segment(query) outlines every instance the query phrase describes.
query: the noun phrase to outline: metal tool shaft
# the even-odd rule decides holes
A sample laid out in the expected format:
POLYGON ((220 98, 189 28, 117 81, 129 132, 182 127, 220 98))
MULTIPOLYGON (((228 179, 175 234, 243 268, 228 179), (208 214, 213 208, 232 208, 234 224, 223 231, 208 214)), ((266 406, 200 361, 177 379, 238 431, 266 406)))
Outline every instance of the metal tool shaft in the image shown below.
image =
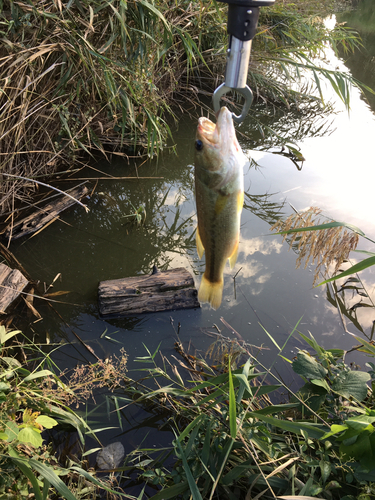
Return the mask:
POLYGON ((247 85, 248 67, 251 50, 252 40, 244 41, 240 40, 233 36, 230 36, 229 47, 227 51, 227 59, 225 79, 225 85, 230 88, 243 88, 247 85))
POLYGON ((275 0, 218 0, 228 4, 228 18, 227 29, 229 36, 229 46, 227 52, 227 59, 225 77, 225 82, 216 89, 213 95, 213 107, 216 114, 220 108, 220 100, 223 95, 231 90, 234 90, 245 98, 243 109, 239 116, 233 114, 233 118, 237 123, 241 123, 247 115, 250 106, 252 102, 253 96, 251 91, 247 84, 248 69, 252 43, 252 40, 255 35, 259 16, 259 11, 261 6, 266 6, 274 4, 275 0))

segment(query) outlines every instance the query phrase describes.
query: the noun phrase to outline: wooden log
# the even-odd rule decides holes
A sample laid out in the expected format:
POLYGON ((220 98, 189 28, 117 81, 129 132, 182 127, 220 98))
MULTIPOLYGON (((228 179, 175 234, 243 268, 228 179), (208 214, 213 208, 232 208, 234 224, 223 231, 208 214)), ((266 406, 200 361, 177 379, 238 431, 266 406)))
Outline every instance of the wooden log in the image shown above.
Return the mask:
POLYGON ((0 314, 5 314, 7 310, 14 301, 20 296, 21 292, 25 289, 28 284, 28 281, 19 270, 10 268, 4 264, 0 264, 0 314))
POLYGON ((138 314, 171 310, 194 308, 200 307, 192 275, 185 268, 176 268, 165 271, 157 271, 152 274, 105 281, 100 282, 98 293, 100 314, 103 316, 112 315, 120 316, 132 314, 138 314))
MULTIPOLYGON (((69 208, 75 204, 75 201, 66 196, 63 196, 49 203, 27 217, 15 222, 13 225, 8 226, 5 232, 5 237, 15 239, 34 233, 56 220, 61 212, 69 208)), ((79 200, 88 194, 88 189, 86 185, 82 185, 66 191, 71 196, 79 200)))

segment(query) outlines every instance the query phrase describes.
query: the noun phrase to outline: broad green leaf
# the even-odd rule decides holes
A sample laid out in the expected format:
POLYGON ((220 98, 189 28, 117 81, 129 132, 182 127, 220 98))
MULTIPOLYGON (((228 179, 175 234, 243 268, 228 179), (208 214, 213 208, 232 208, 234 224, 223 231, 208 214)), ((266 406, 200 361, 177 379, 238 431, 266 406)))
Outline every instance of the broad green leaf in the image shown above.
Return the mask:
POLYGON ((252 366, 251 363, 251 358, 248 358, 248 359, 243 367, 242 373, 240 374, 234 374, 236 378, 240 380, 240 386, 237 395, 237 403, 238 403, 242 400, 245 390, 249 390, 248 391, 251 396, 252 393, 248 380, 250 370, 252 366))
POLYGON ((303 405, 301 409, 304 413, 309 413, 309 410, 317 412, 326 399, 327 393, 326 389, 318 385, 307 382, 298 392, 298 394, 302 400, 308 406, 303 405))
MULTIPOLYGON (((2 362, 6 363, 8 366, 9 367, 13 369, 16 368, 21 368, 22 366, 20 362, 16 359, 11 357, 6 356, 2 356, 2 362)), ((28 373, 30 373, 29 371, 28 373)))
POLYGON ((26 427, 26 428, 21 429, 17 437, 20 442, 26 443, 30 444, 35 447, 39 447, 43 444, 43 440, 39 432, 34 429, 30 427, 26 427))
POLYGON ((328 383, 323 379, 312 379, 311 382, 313 384, 319 386, 323 388, 328 392, 330 391, 330 389, 328 383))
POLYGON ((171 385, 169 385, 153 391, 143 395, 139 398, 138 397, 138 401, 140 401, 144 399, 149 399, 153 397, 158 394, 163 393, 172 394, 170 395, 185 397, 190 397, 190 395, 186 392, 188 391, 181 390, 176 388, 171 385))
POLYGON ((19 433, 19 429, 17 425, 14 421, 10 420, 5 423, 5 427, 4 430, 7 435, 8 435, 7 442, 10 442, 16 439, 19 433))
POLYGON ((342 425, 335 424, 331 425, 331 430, 323 435, 320 439, 322 440, 337 434, 343 431, 345 431, 349 428, 345 425, 342 425))
POLYGON ((365 352, 373 356, 375 356, 375 347, 374 345, 359 337, 353 334, 350 334, 364 347, 359 347, 358 350, 365 352))
POLYGON ((46 428, 49 429, 59 424, 58 423, 55 419, 44 415, 40 415, 36 418, 36 422, 46 428))
MULTIPOLYGON (((370 410, 367 408, 364 410, 368 410, 366 412, 356 416, 348 418, 345 422, 350 422, 354 421, 363 422, 367 422, 371 424, 375 423, 375 412, 374 410, 370 410)), ((358 411, 358 408, 348 407, 348 410, 353 409, 358 411)))
POLYGON ((210 457, 211 437, 211 427, 212 423, 210 420, 206 428, 205 433, 204 443, 202 448, 202 452, 200 456, 200 459, 205 466, 207 466, 210 457))
POLYGON ((367 460, 371 461, 373 458, 373 454, 371 444, 369 437, 367 433, 362 433, 358 435, 358 437, 353 443, 349 444, 345 442, 341 443, 340 448, 340 452, 344 454, 347 457, 351 457, 361 461, 363 457, 367 460))
POLYGON ((375 256, 375 253, 373 252, 368 251, 364 250, 356 249, 352 251, 359 253, 363 253, 371 256, 375 256))
POLYGON ((7 440, 8 438, 8 434, 4 433, 5 432, 0 431, 0 440, 7 440))
POLYGON ((242 398, 245 391, 246 389, 251 396, 252 394, 252 390, 249 384, 248 379, 244 374, 234 374, 234 376, 240 383, 239 392, 238 390, 237 402, 240 402, 242 398), (241 396, 240 399, 238 396, 241 396))
POLYGON ((375 431, 373 424, 375 421, 375 417, 371 417, 366 415, 360 415, 358 416, 349 418, 345 422, 349 429, 353 429, 357 432, 367 431, 367 432, 371 433, 375 431))
POLYGON ((341 349, 327 349, 326 352, 331 353, 334 358, 341 358, 345 355, 344 354, 345 351, 341 349))
POLYGON ((297 354, 297 359, 292 362, 293 370, 298 374, 306 378, 315 380, 318 379, 324 379, 328 372, 324 367, 320 364, 310 355, 303 351, 299 351, 297 354))
POLYGON ((331 463, 324 460, 321 460, 319 464, 321 475, 324 484, 326 482, 331 473, 331 463))
POLYGON ((317 495, 323 491, 323 488, 320 486, 315 484, 310 486, 308 492, 316 498, 316 494, 317 495))
POLYGON ((11 386, 10 385, 10 384, 4 382, 0 382, 0 391, 5 391, 9 390, 11 386))
POLYGON ((362 401, 366 397, 368 388, 366 382, 370 380, 371 378, 369 374, 365 372, 355 371, 351 371, 347 372, 341 372, 339 377, 332 383, 332 390, 337 393, 347 398, 353 397, 358 401, 362 401))
MULTIPOLYGON (((83 453, 82 452, 82 457, 87 456, 100 450, 102 450, 102 448, 100 447, 98 448, 93 448, 83 453)), ((152 460, 149 461, 152 462, 152 460)))

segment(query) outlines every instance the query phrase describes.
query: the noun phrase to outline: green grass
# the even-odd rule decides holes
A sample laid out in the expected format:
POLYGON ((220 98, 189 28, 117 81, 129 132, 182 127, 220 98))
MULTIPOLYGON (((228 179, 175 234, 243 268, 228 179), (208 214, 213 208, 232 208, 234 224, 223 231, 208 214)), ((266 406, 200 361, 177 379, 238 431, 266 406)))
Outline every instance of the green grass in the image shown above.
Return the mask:
MULTIPOLYGON (((310 336, 298 332, 296 327, 278 353, 294 370, 300 390, 294 394, 274 372, 273 367, 266 369, 250 352, 247 345, 219 336, 217 349, 222 361, 213 368, 204 358, 197 358, 184 351, 181 343, 177 344, 177 364, 172 364, 163 356, 149 353, 138 360, 146 366, 141 385, 129 379, 124 391, 130 399, 123 411, 130 405, 153 405, 164 409, 163 429, 170 428, 175 437, 170 447, 152 451, 139 446, 126 457, 124 468, 137 474, 140 485, 145 481, 151 487, 161 489, 150 498, 157 500, 173 498, 214 499, 276 498, 291 497, 355 500, 371 498, 374 494, 375 456, 371 448, 375 438, 374 428, 375 416, 373 391, 366 383, 372 378, 369 373, 350 369, 343 361, 344 351, 337 349, 324 349, 310 336), (294 360, 287 360, 282 352, 293 336, 299 334, 305 342, 305 348, 299 350, 294 360), (290 399, 275 405, 272 401, 280 388, 290 399)), ((363 347, 369 355, 374 356, 373 349, 367 341, 363 347)))

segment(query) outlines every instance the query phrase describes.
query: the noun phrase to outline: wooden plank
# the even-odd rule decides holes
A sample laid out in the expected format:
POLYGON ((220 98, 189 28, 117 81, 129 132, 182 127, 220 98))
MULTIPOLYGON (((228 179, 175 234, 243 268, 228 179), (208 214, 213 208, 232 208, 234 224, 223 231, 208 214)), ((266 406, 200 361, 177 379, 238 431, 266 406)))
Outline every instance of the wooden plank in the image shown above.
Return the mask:
POLYGON ((19 297, 21 292, 27 287, 28 281, 19 270, 10 268, 4 264, 0 264, 0 313, 4 314, 11 304, 19 297))
POLYGON ((99 309, 102 316, 111 315, 122 316, 120 315, 138 314, 171 310, 194 308, 201 307, 197 298, 197 291, 194 286, 194 280, 191 274, 185 268, 176 268, 166 271, 157 271, 150 275, 139 276, 105 281, 100 282, 98 291, 99 303, 99 309))
MULTIPOLYGON (((63 196, 58 199, 49 203, 27 217, 15 222, 13 226, 12 225, 8 226, 5 232, 5 237, 15 239, 34 233, 41 229, 58 218, 58 215, 63 211, 69 208, 75 204, 75 201, 66 196, 63 196)), ((85 184, 66 191, 67 193, 73 197, 79 200, 86 196, 89 190, 85 184)))

